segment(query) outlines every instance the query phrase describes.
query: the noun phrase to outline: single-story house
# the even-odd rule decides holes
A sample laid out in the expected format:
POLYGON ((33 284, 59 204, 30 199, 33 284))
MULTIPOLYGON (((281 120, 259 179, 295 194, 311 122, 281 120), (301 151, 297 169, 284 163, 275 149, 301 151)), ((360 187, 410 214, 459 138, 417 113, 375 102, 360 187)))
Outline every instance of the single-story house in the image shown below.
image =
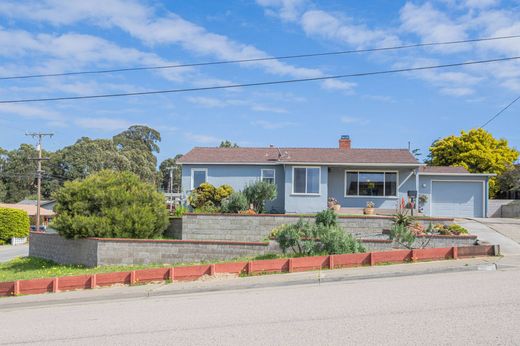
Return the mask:
POLYGON ((202 183, 207 182, 217 186, 228 183, 236 190, 242 190, 246 184, 256 180, 263 180, 277 184, 278 197, 267 205, 268 209, 274 212, 297 213, 313 213, 326 209, 328 197, 333 197, 341 204, 342 208, 364 208, 369 201, 373 202, 376 208, 387 210, 395 210, 403 201, 408 202, 411 195, 423 202, 415 204, 415 208, 426 215, 437 216, 483 217, 487 215, 488 183, 491 174, 473 174, 461 167, 430 167, 420 163, 407 149, 370 149, 352 148, 350 136, 341 136, 338 148, 278 148, 273 146, 258 148, 225 148, 195 147, 178 161, 182 166, 182 192, 185 196, 202 183))
MULTIPOLYGON (((9 208, 21 210, 25 211, 31 219, 31 224, 36 224, 37 216, 37 206, 30 204, 22 204, 18 203, 16 204, 0 203, 0 208, 9 208)), ((42 207, 40 209, 40 214, 43 225, 47 226, 52 219, 57 214, 53 211, 42 207)))

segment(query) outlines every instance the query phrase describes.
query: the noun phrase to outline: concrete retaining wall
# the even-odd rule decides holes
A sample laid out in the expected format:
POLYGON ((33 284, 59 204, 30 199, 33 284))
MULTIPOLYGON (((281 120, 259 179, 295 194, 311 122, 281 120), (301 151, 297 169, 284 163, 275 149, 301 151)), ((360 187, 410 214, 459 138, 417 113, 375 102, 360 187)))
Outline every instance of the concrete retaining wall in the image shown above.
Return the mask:
POLYGON ((279 247, 263 242, 255 242, 203 241, 162 240, 112 239, 91 238, 78 240, 68 240, 56 234, 39 233, 35 232, 30 234, 29 256, 47 259, 62 264, 78 264, 90 267, 102 265, 123 265, 161 263, 173 264, 178 263, 210 261, 226 260, 244 257, 251 257, 271 252, 279 252, 279 247))
POLYGON ((501 208, 501 217, 506 218, 519 218, 520 216, 520 203, 514 203, 516 204, 503 205, 501 208))
POLYGON ((502 216, 502 207, 505 206, 514 201, 515 200, 501 199, 492 199, 488 200, 488 213, 487 217, 495 218, 506 217, 508 216, 502 216))
MULTIPOLYGON (((249 215, 227 214, 187 214, 182 217, 182 222, 170 225, 172 229, 171 234, 181 235, 180 239, 203 240, 260 241, 264 241, 272 229, 283 224, 295 224, 301 217, 306 221, 314 222, 314 216, 306 216, 302 217, 287 215, 249 215)), ((387 216, 361 216, 357 217, 338 217, 338 223, 347 232, 358 238, 374 238, 381 237, 382 231, 390 229, 392 225, 392 218, 387 216)), ((447 224, 453 223, 453 219, 440 219, 422 219, 417 221, 427 226, 430 222, 435 223, 441 222, 447 224)))

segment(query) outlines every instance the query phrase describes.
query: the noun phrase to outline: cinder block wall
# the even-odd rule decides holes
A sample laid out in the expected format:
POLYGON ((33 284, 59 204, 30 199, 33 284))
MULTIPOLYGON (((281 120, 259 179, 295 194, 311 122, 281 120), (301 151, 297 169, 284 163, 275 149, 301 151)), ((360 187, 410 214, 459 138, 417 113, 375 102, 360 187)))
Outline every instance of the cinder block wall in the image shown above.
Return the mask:
POLYGON ((77 264, 92 267, 103 265, 164 264, 225 260, 229 260, 242 257, 252 257, 271 252, 279 252, 278 244, 236 242, 200 241, 187 241, 165 240, 99 239, 95 238, 76 240, 68 240, 56 234, 36 233, 30 233, 29 256, 50 260, 62 264, 77 264))
POLYGON ((96 240, 87 239, 77 240, 68 240, 56 234, 31 232, 29 239, 29 256, 46 259, 62 264, 69 264, 82 265, 90 267, 97 266, 98 260, 97 256, 98 244, 96 240))
MULTIPOLYGON (((244 241, 264 241, 272 229, 283 224, 295 224, 300 218, 310 222, 314 222, 314 217, 308 216, 303 217, 286 215, 263 215, 249 216, 245 215, 201 214, 187 214, 182 217, 182 223, 171 224, 171 228, 177 228, 170 233, 181 234, 181 239, 200 240, 221 240, 244 241)), ((345 231, 353 235, 358 238, 378 238, 382 236, 382 231, 390 229, 392 225, 392 219, 389 217, 339 217, 338 222, 345 231)), ((436 223, 440 221, 417 220, 426 226, 431 222, 436 223)), ((452 223, 452 220, 443 220, 442 222, 447 224, 452 223)))

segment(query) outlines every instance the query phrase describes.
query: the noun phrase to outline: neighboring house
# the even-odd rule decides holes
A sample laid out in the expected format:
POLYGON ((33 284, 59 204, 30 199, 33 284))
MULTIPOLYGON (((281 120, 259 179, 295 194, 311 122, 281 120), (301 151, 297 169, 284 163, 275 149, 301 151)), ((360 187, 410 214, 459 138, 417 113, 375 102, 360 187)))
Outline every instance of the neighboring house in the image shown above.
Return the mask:
POLYGON ((275 183, 278 191, 278 197, 268 205, 269 210, 290 213, 313 213, 326 209, 328 196, 336 198, 343 208, 364 208, 368 201, 373 201, 378 209, 395 210, 403 200, 408 201, 409 192, 418 191, 418 196, 424 195, 427 201, 420 207, 425 215, 440 216, 485 217, 487 209, 489 174, 471 174, 461 167, 428 167, 418 162, 408 149, 365 149, 351 148, 350 136, 341 136, 338 148, 219 148, 195 147, 178 161, 182 166, 182 191, 185 195, 205 181, 214 185, 230 184, 235 190, 241 190, 246 184, 259 179, 275 183))
MULTIPOLYGON (((55 200, 41 200, 41 208, 44 208, 48 210, 52 211, 56 202, 55 200)), ((25 199, 15 204, 24 205, 31 205, 36 206, 37 204, 37 200, 33 200, 25 199)))
MULTIPOLYGON (((9 208, 22 210, 27 212, 27 213, 31 219, 31 224, 36 224, 37 217, 37 206, 30 204, 14 204, 0 203, 0 208, 9 208)), ((47 226, 52 219, 56 214, 51 210, 44 208, 40 208, 40 212, 41 218, 43 222, 43 225, 47 226)))

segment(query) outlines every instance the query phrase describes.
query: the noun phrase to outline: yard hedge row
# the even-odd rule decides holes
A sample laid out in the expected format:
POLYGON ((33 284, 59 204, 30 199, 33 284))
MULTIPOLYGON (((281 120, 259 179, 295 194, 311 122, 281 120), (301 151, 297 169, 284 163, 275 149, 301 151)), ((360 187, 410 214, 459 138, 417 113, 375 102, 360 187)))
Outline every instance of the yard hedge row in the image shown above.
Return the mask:
POLYGON ((16 209, 8 208, 0 208, 0 243, 4 243, 8 241, 13 237, 20 238, 27 237, 29 233, 30 225, 30 220, 28 215, 25 211, 16 209))

